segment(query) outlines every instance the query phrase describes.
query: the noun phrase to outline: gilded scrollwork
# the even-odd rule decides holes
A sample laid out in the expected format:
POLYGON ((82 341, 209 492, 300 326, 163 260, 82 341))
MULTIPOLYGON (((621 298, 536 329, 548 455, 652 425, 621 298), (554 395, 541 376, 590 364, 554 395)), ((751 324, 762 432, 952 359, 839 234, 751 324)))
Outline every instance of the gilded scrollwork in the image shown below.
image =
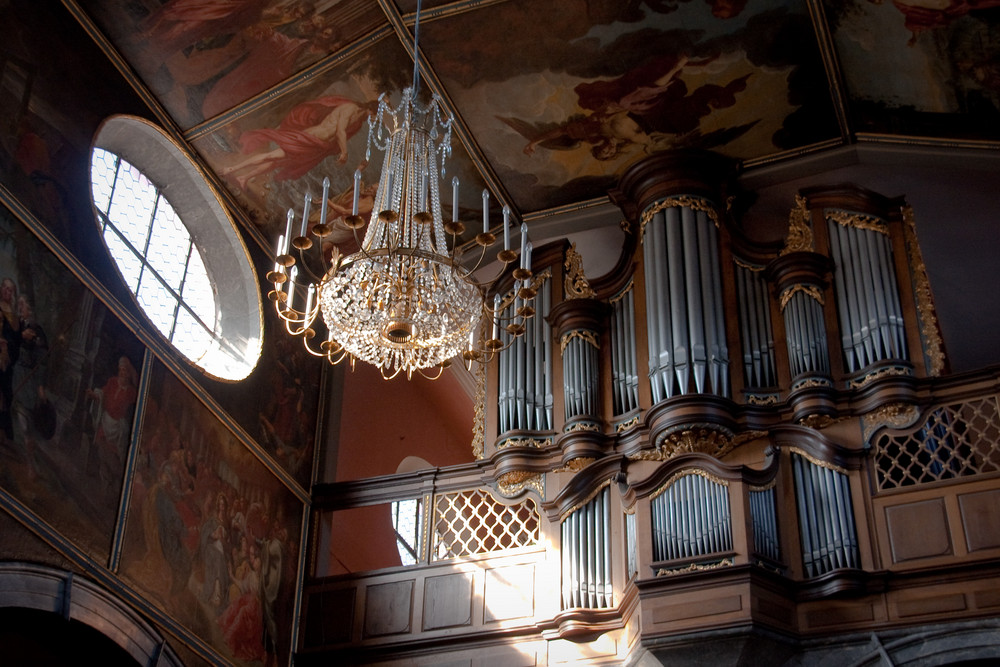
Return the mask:
POLYGON ((779 298, 780 308, 783 312, 789 302, 796 293, 802 293, 818 302, 821 306, 825 304, 825 300, 822 292, 818 286, 809 284, 795 284, 783 290, 779 298))
POLYGON ((621 433, 628 430, 633 427, 639 424, 640 420, 638 414, 630 419, 624 422, 617 424, 615 428, 616 433, 621 433))
POLYGON ((835 417, 824 414, 811 414, 799 419, 800 424, 814 430, 821 430, 840 422, 847 420, 849 417, 835 417))
POLYGON ((675 473, 654 492, 649 497, 651 501, 662 494, 681 478, 692 475, 696 475, 702 477, 711 482, 725 487, 729 487, 729 482, 710 473, 704 470, 696 468, 688 468, 675 473))
POLYGON ((549 445, 550 441, 547 439, 521 438, 510 438, 497 443, 496 450, 499 451, 511 447, 543 448, 549 445))
POLYGON ((594 457, 577 457, 570 460, 562 467, 554 469, 552 472, 578 472, 592 463, 596 460, 594 457))
POLYGON ((856 389, 864 387, 873 382, 884 377, 897 376, 908 376, 912 374, 908 368, 894 366, 881 369, 872 373, 870 373, 861 378, 858 378, 848 381, 847 385, 849 389, 856 389))
POLYGON ((597 333, 589 330, 574 330, 564 334, 560 340, 560 353, 564 354, 567 346, 572 339, 578 338, 589 344, 596 349, 600 351, 600 343, 597 333))
POLYGON ((761 265, 757 265, 751 264, 733 255, 733 261, 737 266, 752 272, 759 272, 763 271, 765 267, 761 265))
POLYGON ((747 394, 747 402, 749 405, 760 406, 770 406, 777 405, 779 401, 779 396, 775 394, 762 395, 756 394, 747 394))
POLYGON ((815 458, 801 449, 796 447, 789 447, 788 450, 791 453, 797 454, 801 456, 811 463, 820 467, 825 468, 844 475, 848 475, 848 471, 844 468, 835 464, 815 458))
POLYGON ((874 432, 882 427, 903 428, 911 426, 916 422, 920 415, 919 411, 915 405, 900 402, 883 405, 862 416, 863 434, 863 442, 869 443, 874 432))
POLYGON ((725 558, 715 563, 692 563, 685 567, 669 569, 664 568, 660 568, 657 572, 656 576, 671 576, 693 572, 708 571, 731 566, 735 563, 730 558, 725 558))
POLYGON ((544 498, 544 478, 543 474, 529 471, 512 471, 502 474, 497 478, 495 487, 498 493, 503 496, 509 498, 516 496, 526 489, 535 491, 540 497, 544 498))
POLYGON ((902 210, 908 259, 913 279, 913 287, 920 324, 920 331, 924 346, 924 353, 929 362, 927 373, 931 376, 938 376, 943 372, 945 365, 945 357, 942 339, 934 305, 934 300, 921 251, 917 240, 915 220, 912 206, 906 205, 902 210))
POLYGON ((646 209, 641 216, 639 233, 640 239, 644 238, 645 227, 656 214, 666 209, 680 207, 706 213, 716 227, 720 226, 719 218, 714 204, 708 200, 688 195, 669 196, 646 209))
POLYGON ((476 373, 476 385, 475 408, 473 428, 472 448, 475 459, 482 459, 484 455, 485 445, 485 435, 484 431, 485 425, 486 378, 486 364, 476 364, 477 368, 476 373))
POLYGON ((564 288, 566 299, 594 298, 596 294, 590 285, 584 273, 582 257, 576 250, 576 244, 572 243, 566 254, 564 265, 566 272, 564 279, 564 288))
POLYGON ((568 433, 581 432, 595 432, 599 433, 603 431, 599 424, 591 422, 577 422, 564 429, 564 432, 568 433))
POLYGON ((876 216, 867 215, 859 213, 836 209, 828 209, 823 212, 827 219, 843 226, 847 226, 854 227, 859 229, 873 231, 885 235, 889 234, 888 228, 886 222, 882 219, 876 216))
POLYGON ((626 297, 633 288, 633 281, 629 279, 627 286, 620 292, 608 300, 610 304, 614 304, 626 297))
POLYGON ((779 257, 795 252, 814 252, 813 234, 809 221, 810 217, 805 198, 800 195, 795 196, 795 205, 791 210, 789 217, 789 228, 784 247, 779 253, 779 257))

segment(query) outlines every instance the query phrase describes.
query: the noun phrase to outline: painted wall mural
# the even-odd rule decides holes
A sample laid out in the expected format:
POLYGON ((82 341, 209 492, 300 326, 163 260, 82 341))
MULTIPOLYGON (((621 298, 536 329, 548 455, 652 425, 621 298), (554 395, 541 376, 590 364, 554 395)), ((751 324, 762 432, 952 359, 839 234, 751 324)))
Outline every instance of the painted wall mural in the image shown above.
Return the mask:
POLYGON ((25 227, 0 208, 0 440, 0 486, 41 514, 46 520, 99 562, 108 560, 137 402, 144 347, 25 227))
POLYGON ((120 572, 173 617, 234 663, 247 665, 287 663, 290 648, 303 504, 172 375, 155 363, 138 444, 136 469, 129 496, 120 572))

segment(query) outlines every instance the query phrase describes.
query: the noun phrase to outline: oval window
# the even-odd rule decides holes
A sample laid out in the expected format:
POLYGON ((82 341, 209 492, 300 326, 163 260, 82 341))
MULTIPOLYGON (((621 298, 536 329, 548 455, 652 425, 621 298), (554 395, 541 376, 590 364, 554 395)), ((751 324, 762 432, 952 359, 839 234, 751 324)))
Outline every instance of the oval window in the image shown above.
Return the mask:
POLYGON ((153 325, 184 357, 215 378, 233 381, 245 378, 257 364, 262 346, 262 307, 255 274, 246 248, 219 198, 195 164, 160 129, 139 118, 117 116, 106 120, 96 135, 91 157, 91 183, 93 204, 103 240, 129 290, 153 325))

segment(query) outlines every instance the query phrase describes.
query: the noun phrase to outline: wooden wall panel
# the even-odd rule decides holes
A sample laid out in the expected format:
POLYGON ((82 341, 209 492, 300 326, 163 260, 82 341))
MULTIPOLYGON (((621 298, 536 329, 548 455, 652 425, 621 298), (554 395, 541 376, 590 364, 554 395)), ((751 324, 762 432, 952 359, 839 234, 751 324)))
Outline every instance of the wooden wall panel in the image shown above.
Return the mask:
POLYGON ((484 614, 485 622, 497 621, 532 616, 534 612, 534 584, 535 568, 534 563, 486 570, 485 577, 485 609, 484 614))
POLYGON ((412 613, 414 580, 408 580, 378 584, 366 588, 366 602, 364 624, 364 634, 365 638, 410 632, 412 613))
POLYGON ((424 581, 423 612, 423 630, 472 625, 472 602, 474 575, 470 572, 460 572, 460 573, 429 577, 424 581))
POLYGON ((929 557, 951 555, 953 550, 949 536, 948 522, 944 501, 941 497, 922 501, 886 507, 885 514, 892 559, 894 563, 929 557))
POLYGON ((994 489, 975 493, 958 495, 962 521, 965 531, 968 552, 974 552, 979 550, 1000 547, 1000 490, 994 489))

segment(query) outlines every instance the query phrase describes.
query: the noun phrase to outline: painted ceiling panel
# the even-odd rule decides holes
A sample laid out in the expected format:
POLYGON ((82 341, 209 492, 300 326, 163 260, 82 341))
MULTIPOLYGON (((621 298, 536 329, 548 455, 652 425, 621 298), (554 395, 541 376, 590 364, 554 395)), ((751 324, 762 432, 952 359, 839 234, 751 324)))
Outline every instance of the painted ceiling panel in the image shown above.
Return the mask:
MULTIPOLYGON (((517 215, 536 218, 600 201, 629 165, 656 151, 685 147, 707 148, 737 159, 750 168, 859 141, 934 145, 943 141, 993 149, 1000 138, 999 1, 923 0, 558 0, 427 0, 423 4, 419 38, 424 89, 441 93, 456 116, 455 153, 448 170, 461 176, 461 214, 467 225, 478 218, 484 182, 492 192, 491 206, 509 202, 517 215)), ((236 197, 260 231, 273 239, 289 205, 297 208, 306 189, 317 195, 324 176, 332 178, 331 199, 346 197, 353 170, 365 162, 366 111, 383 91, 395 102, 411 78, 416 0, 65 0, 96 23, 109 50, 121 55, 159 102, 236 197), (308 157, 288 158, 289 142, 275 140, 290 129, 320 138, 308 157), (354 116, 348 134, 344 151, 333 134, 345 116, 354 116)), ((442 184, 442 197, 450 200, 450 183, 442 184)))
POLYGON ((633 3, 568 0, 543 3, 514 0, 429 22, 422 29, 422 49, 478 144, 521 210, 532 211, 565 205, 610 187, 627 166, 646 155, 671 148, 701 147, 739 158, 757 157, 799 148, 839 136, 815 35, 803 3, 780 0, 753 3, 753 10, 715 6, 710 12, 703 2, 633 3))

